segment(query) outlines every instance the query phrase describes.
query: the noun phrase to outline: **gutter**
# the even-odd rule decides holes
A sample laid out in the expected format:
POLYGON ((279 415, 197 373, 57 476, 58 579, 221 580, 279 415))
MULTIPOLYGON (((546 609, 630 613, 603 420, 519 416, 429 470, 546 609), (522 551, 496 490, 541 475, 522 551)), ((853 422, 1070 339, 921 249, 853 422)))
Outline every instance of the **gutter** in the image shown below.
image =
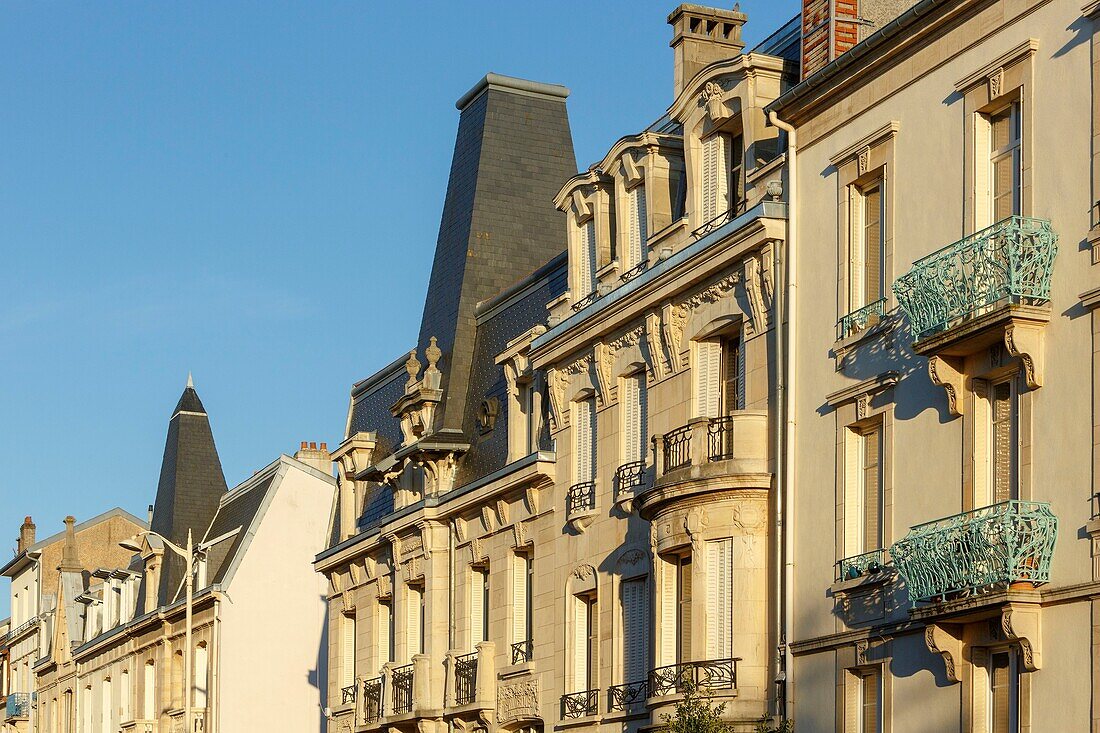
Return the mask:
POLYGON ((796 360, 797 251, 798 221, 797 196, 797 129, 779 118, 774 110, 769 110, 768 117, 771 123, 788 134, 787 236, 785 246, 787 272, 781 314, 777 313, 776 323, 783 331, 783 337, 776 340, 782 366, 779 389, 780 413, 783 417, 782 444, 777 470, 776 531, 777 556, 782 557, 782 571, 776 563, 776 580, 781 602, 781 613, 777 615, 777 642, 781 656, 776 682, 782 686, 782 706, 776 705, 784 722, 790 720, 793 661, 790 643, 793 621, 793 511, 795 491, 795 473, 794 450, 796 422, 794 410, 795 399, 794 367, 796 360))

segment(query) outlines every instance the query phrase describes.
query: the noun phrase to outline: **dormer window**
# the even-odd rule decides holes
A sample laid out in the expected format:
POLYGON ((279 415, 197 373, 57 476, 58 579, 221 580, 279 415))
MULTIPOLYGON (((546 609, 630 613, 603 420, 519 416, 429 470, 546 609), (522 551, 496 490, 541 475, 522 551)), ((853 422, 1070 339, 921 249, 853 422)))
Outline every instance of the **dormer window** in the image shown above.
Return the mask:
POLYGON ((730 211, 739 212, 744 199, 743 172, 743 139, 741 135, 735 135, 725 132, 719 132, 710 135, 702 140, 701 213, 701 222, 708 222, 730 211))

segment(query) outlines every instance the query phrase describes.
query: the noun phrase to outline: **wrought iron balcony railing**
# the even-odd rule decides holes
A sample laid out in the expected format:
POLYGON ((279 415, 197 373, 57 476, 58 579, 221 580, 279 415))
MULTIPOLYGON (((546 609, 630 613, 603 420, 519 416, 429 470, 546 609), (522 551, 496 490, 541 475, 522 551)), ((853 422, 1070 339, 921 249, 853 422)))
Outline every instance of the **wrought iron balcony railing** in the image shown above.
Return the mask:
POLYGON ((1049 581, 1050 566, 1057 535, 1057 518, 1046 503, 1013 500, 914 526, 905 537, 889 548, 893 563, 906 582, 912 602, 942 600, 957 594, 973 594, 1022 582, 1038 585, 1049 581))
POLYGON ((723 417, 711 418, 707 427, 708 461, 726 460, 734 457, 734 433, 735 419, 732 415, 723 417))
POLYGON ((352 684, 353 685, 346 686, 341 689, 341 704, 345 705, 354 703, 356 699, 356 685, 352 684))
POLYGON ((5 709, 5 719, 10 720, 20 718, 28 718, 29 716, 32 698, 32 693, 14 692, 7 695, 5 709))
POLYGON ((0 637, 0 644, 2 644, 18 637, 33 626, 38 623, 40 617, 36 615, 21 624, 0 637))
POLYGON ((533 645, 531 640, 525 640, 516 642, 511 645, 511 657, 513 665, 529 662, 532 658, 533 654, 533 645))
POLYGON ((650 674, 648 682, 648 694, 652 697, 656 697, 684 692, 689 689, 705 688, 709 690, 726 689, 736 689, 736 668, 739 657, 726 659, 679 663, 655 668, 650 674))
POLYGON ((594 715, 598 712, 599 690, 593 689, 584 691, 566 694, 561 697, 561 715, 562 719, 577 718, 594 715))
POLYGON ((648 679, 612 686, 608 690, 610 711, 623 711, 633 704, 644 702, 648 697, 648 679))
POLYGON ((641 262, 627 270, 620 275, 620 281, 626 283, 644 271, 648 268, 648 260, 642 260, 641 262))
POLYGON ((853 580, 861 577, 880 574, 887 564, 885 549, 877 549, 865 553, 842 559, 836 563, 837 570, 836 577, 837 581, 853 580))
POLYGON ((592 480, 573 485, 569 490, 567 496, 567 516, 571 516, 578 513, 594 510, 596 497, 595 488, 595 484, 592 480))
POLYGON ((579 311, 596 301, 601 297, 601 293, 598 288, 580 299, 573 303, 571 307, 574 312, 579 311))
POLYGON ((691 462, 691 452, 690 448, 691 436, 691 425, 686 425, 664 434, 664 459, 663 464, 665 473, 688 466, 691 462))
POLYGON ((474 701, 476 694, 476 681, 478 665, 478 652, 455 657, 455 704, 459 706, 470 704, 474 701))
POLYGON ((863 331, 879 323, 885 315, 885 309, 886 303, 885 299, 879 299, 847 314, 840 319, 837 324, 837 341, 863 331))
POLYGON ((693 231, 692 235, 695 241, 718 229, 722 226, 736 218, 745 212, 747 207, 747 200, 742 200, 735 203, 726 211, 716 216, 693 231))
POLYGON ((614 491, 616 499, 629 498, 645 487, 647 480, 645 461, 639 460, 620 465, 616 471, 614 491))
POLYGON ((394 714, 398 715, 409 713, 412 709, 412 696, 414 672, 413 664, 410 664, 395 668, 391 672, 391 683, 393 695, 393 706, 394 714))
POLYGON ((908 316, 916 339, 945 330, 968 318, 980 315, 1002 301, 1035 304, 1049 302, 1051 273, 1057 250, 1057 237, 1049 221, 1019 216, 1013 216, 916 261, 911 270, 893 283, 893 290, 901 307, 908 316))
POLYGON ((365 723, 372 723, 381 718, 384 712, 384 678, 380 676, 363 681, 363 715, 365 723))

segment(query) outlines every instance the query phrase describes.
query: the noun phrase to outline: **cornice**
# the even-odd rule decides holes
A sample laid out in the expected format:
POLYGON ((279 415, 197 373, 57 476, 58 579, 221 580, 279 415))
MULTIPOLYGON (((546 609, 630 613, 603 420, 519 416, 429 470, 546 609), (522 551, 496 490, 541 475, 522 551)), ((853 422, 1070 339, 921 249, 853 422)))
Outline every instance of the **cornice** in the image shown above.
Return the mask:
POLYGON ((1029 38, 1020 44, 1004 53, 996 59, 986 64, 955 82, 954 89, 961 93, 980 83, 985 83, 987 79, 998 71, 1017 62, 1026 56, 1033 55, 1039 50, 1039 40, 1035 38, 1029 38))
POLYGON ((880 143, 886 139, 896 136, 900 130, 900 122, 895 120, 886 124, 831 156, 829 160, 834 166, 838 166, 850 159, 855 157, 864 150, 880 143))

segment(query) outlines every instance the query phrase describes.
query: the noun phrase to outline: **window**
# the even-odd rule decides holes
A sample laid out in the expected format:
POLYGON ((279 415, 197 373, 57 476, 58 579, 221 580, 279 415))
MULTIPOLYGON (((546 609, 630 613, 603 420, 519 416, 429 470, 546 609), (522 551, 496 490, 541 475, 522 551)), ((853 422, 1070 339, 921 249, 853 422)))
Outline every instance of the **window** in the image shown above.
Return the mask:
POLYGON ((513 557, 513 620, 512 639, 513 643, 529 642, 533 639, 532 628, 532 592, 533 566, 531 555, 527 553, 515 553, 513 557))
POLYGON ((848 430, 846 455, 845 497, 844 506, 845 556, 850 557, 881 548, 883 544, 883 478, 882 461, 883 443, 881 422, 870 426, 848 430))
POLYGON ((574 483, 578 484, 593 481, 595 473, 597 421, 594 398, 589 397, 574 403, 575 418, 573 424, 574 448, 574 483))
POLYGON ((852 672, 849 684, 854 698, 849 709, 853 719, 854 725, 847 726, 848 730, 858 733, 882 733, 882 670, 878 667, 869 669, 861 669, 852 672))
MULTIPOLYGON (((208 690, 208 647, 204 641, 196 645, 194 663, 194 680, 193 705, 201 710, 207 706, 208 690)), ((355 620, 353 615, 351 619, 352 651, 351 661, 353 684, 355 672, 355 620)))
POLYGON ((732 657, 733 594, 732 590, 733 576, 733 539, 706 542, 707 556, 707 659, 726 659, 732 657))
POLYGON ((1021 213, 1021 122, 1020 105, 1017 100, 1003 109, 989 116, 990 146, 991 220, 996 222, 1021 213))
POLYGON ((354 685, 356 676, 356 618, 354 613, 340 614, 340 635, 341 639, 340 666, 340 687, 345 688, 354 685))
POLYGON ((731 208, 736 207, 739 211, 745 200, 743 178, 744 167, 743 163, 744 153, 743 136, 735 135, 731 141, 729 185, 731 194, 731 208))
POLYGON ((676 563, 675 584, 676 622, 676 644, 675 661, 680 662, 689 660, 691 652, 692 600, 692 559, 689 553, 677 558, 676 563))
POLYGON ((884 250, 885 198, 883 194, 884 181, 880 178, 872 182, 852 189, 850 218, 852 223, 852 233, 850 239, 850 274, 849 305, 851 312, 873 303, 883 298, 885 286, 883 265, 885 257, 884 250))
POLYGON ((1017 394, 1014 381, 1002 381, 991 386, 989 398, 990 440, 989 455, 989 467, 991 478, 991 496, 993 504, 1018 498, 1017 443, 1017 394))
POLYGON ((573 302, 578 301, 587 296, 595 290, 596 254, 596 238, 595 219, 591 218, 584 223, 578 225, 577 234, 577 255, 578 259, 575 270, 577 276, 576 283, 577 292, 572 294, 573 302))
POLYGON ((471 603, 470 625, 471 643, 471 649, 476 648, 477 644, 488 639, 489 582, 488 569, 483 567, 473 567, 471 571, 470 599, 471 603))
POLYGON ((597 644, 597 631, 596 600, 594 596, 574 596, 575 621, 574 630, 574 688, 578 691, 595 689, 597 685, 596 674, 597 644))
POLYGON ((630 270, 647 260, 647 242, 648 238, 646 192, 644 184, 640 184, 627 191, 628 214, 627 231, 628 235, 625 249, 624 264, 624 270, 630 270))
POLYGON ((743 408, 744 396, 744 362, 739 333, 724 337, 695 342, 695 379, 696 417, 718 417, 743 408))
POLYGON ((393 656, 395 628, 393 611, 391 603, 387 601, 379 601, 379 612, 377 636, 378 642, 378 666, 394 661, 393 656))
POLYGON ((145 664, 144 670, 142 710, 142 715, 144 720, 155 720, 157 716, 156 713, 156 673, 155 662, 151 660, 145 664))
POLYGON ((623 580, 620 586, 622 610, 623 668, 623 683, 629 683, 644 680, 648 671, 649 608, 647 579, 643 577, 623 580))
POLYGON ((407 651, 408 661, 413 655, 424 653, 424 631, 425 615, 423 603, 423 594, 420 587, 413 585, 407 585, 406 631, 407 651))
POLYGON ((645 461, 648 447, 648 428, 647 424, 648 400, 646 378, 645 372, 643 371, 626 377, 623 381, 620 400, 623 416, 623 457, 624 463, 639 461, 645 461))
POLYGON ((1011 651, 992 653, 989 657, 988 726, 989 733, 1019 733, 1019 675, 1016 654, 1011 651))
POLYGON ((718 132, 702 140, 702 222, 708 222, 730 209, 729 197, 730 143, 729 136, 718 132))

